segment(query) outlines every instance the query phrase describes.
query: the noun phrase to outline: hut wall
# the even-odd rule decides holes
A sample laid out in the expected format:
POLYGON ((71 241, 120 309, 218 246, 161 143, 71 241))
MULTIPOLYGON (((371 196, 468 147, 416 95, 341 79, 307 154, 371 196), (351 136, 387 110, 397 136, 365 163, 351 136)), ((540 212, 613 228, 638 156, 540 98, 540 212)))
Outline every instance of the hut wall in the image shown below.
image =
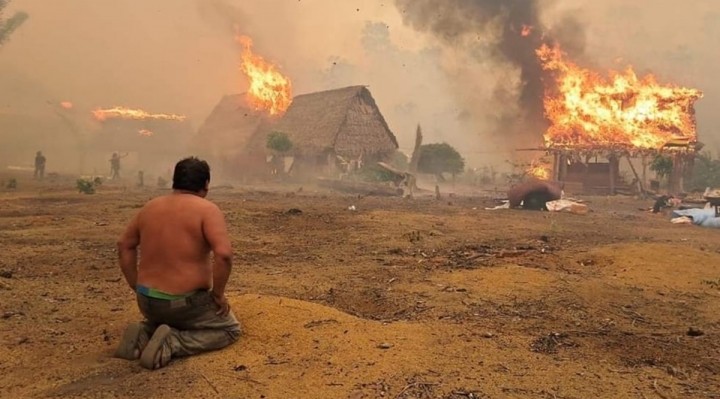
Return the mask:
MULTIPOLYGON (((610 194, 610 177, 611 169, 610 162, 591 162, 587 164, 579 162, 574 162, 567 166, 567 172, 563 181, 570 184, 566 185, 574 191, 581 187, 584 194, 605 195, 610 194)), ((619 172, 618 161, 615 159, 615 166, 612 170, 614 175, 615 187, 620 189, 627 188, 627 184, 623 180, 619 172)))

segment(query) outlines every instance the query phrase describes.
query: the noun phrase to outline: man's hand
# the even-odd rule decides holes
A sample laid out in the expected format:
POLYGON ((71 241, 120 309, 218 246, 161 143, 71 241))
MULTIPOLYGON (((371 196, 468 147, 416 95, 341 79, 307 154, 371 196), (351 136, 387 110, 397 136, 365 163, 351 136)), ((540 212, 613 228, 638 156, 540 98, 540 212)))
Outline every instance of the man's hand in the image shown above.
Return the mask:
POLYGON ((214 301, 220 308, 216 313, 218 315, 223 317, 228 315, 230 311, 230 306, 225 295, 219 295, 221 296, 216 295, 213 291, 212 296, 212 297, 214 301))

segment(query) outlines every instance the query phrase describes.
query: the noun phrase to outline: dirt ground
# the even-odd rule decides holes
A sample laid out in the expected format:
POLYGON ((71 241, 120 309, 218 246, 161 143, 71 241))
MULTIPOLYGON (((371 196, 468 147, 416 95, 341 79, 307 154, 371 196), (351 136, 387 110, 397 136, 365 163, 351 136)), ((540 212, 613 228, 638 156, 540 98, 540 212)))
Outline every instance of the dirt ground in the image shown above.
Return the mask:
POLYGON ((587 198, 592 212, 586 215, 482 209, 493 204, 489 198, 447 197, 436 199, 361 198, 295 186, 276 189, 218 188, 209 195, 226 213, 237 255, 228 294, 245 331, 239 343, 222 351, 175 361, 168 368, 153 372, 111 356, 126 323, 140 319, 138 310, 117 266, 115 242, 128 219, 147 200, 164 191, 105 185, 94 195, 77 194, 72 181, 37 184, 22 176, 17 190, 0 192, 0 398, 350 398, 454 399, 521 398, 565 399, 604 398, 720 398, 720 232, 669 223, 666 217, 639 211, 652 203, 628 198, 587 198))

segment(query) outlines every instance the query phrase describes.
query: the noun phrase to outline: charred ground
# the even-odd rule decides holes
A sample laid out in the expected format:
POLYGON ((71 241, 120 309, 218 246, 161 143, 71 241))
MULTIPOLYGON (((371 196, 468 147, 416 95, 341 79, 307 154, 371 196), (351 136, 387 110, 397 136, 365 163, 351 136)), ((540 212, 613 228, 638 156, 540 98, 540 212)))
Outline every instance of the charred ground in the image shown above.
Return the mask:
POLYGON ((109 358, 125 324, 139 317, 132 297, 117 269, 114 243, 131 214, 158 191, 103 187, 93 196, 73 193, 69 182, 29 187, 3 193, 0 220, 3 255, 0 264, 0 328, 1 334, 0 391, 2 397, 103 397, 344 398, 583 398, 720 397, 719 332, 720 254, 717 232, 669 224, 666 219, 637 210, 649 204, 622 198, 590 198, 592 213, 584 216, 516 211, 484 211, 490 200, 475 198, 446 198, 441 201, 350 197, 304 189, 216 189, 210 196, 226 213, 237 254, 229 296, 247 332, 242 341, 227 350, 177 362, 166 370, 149 374, 135 364, 109 358))

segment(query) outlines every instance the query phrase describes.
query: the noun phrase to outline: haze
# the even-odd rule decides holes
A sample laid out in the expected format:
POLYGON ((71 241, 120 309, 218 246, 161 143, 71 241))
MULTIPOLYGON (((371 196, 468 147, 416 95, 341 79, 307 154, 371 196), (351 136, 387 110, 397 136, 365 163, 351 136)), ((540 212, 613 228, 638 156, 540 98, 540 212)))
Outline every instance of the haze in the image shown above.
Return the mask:
MULTIPOLYGON (((8 11, 25 10, 31 17, 0 50, 0 114, 54 115, 49 102, 72 101, 78 115, 96 108, 118 105, 187 115, 196 129, 223 95, 242 92, 248 86, 238 68, 240 49, 233 40, 233 24, 255 40, 255 52, 280 65, 293 82, 295 94, 359 84, 368 85, 404 151, 410 152, 417 123, 424 127, 426 142, 445 141, 459 148, 471 167, 502 163, 515 155, 513 149, 527 144, 498 133, 490 121, 498 107, 515 106, 489 101, 498 79, 511 79, 513 71, 469 57, 460 50, 445 48, 432 37, 405 25, 401 14, 392 1, 282 0, 242 1, 149 0, 141 2, 101 0, 13 0, 8 11)), ((720 4, 711 0, 696 0, 690 5, 670 0, 638 0, 627 6, 624 1, 558 0, 548 4, 543 15, 548 26, 570 11, 584 25, 587 42, 582 62, 602 70, 633 64, 637 72, 654 72, 660 81, 696 87, 706 94, 696 105, 700 139, 713 151, 720 149, 720 134, 716 132, 720 116, 714 109, 720 104, 720 83, 713 72, 720 58, 715 44, 720 37, 720 4)), ((50 169, 77 172, 76 147, 59 145, 68 133, 60 119, 56 131, 21 135, 14 130, 0 130, 0 165, 31 165, 35 150, 43 149, 52 165, 54 158, 64 164, 50 169)), ((89 162, 104 167, 105 152, 89 162)), ((92 127, 81 127, 92 134, 92 127)))

